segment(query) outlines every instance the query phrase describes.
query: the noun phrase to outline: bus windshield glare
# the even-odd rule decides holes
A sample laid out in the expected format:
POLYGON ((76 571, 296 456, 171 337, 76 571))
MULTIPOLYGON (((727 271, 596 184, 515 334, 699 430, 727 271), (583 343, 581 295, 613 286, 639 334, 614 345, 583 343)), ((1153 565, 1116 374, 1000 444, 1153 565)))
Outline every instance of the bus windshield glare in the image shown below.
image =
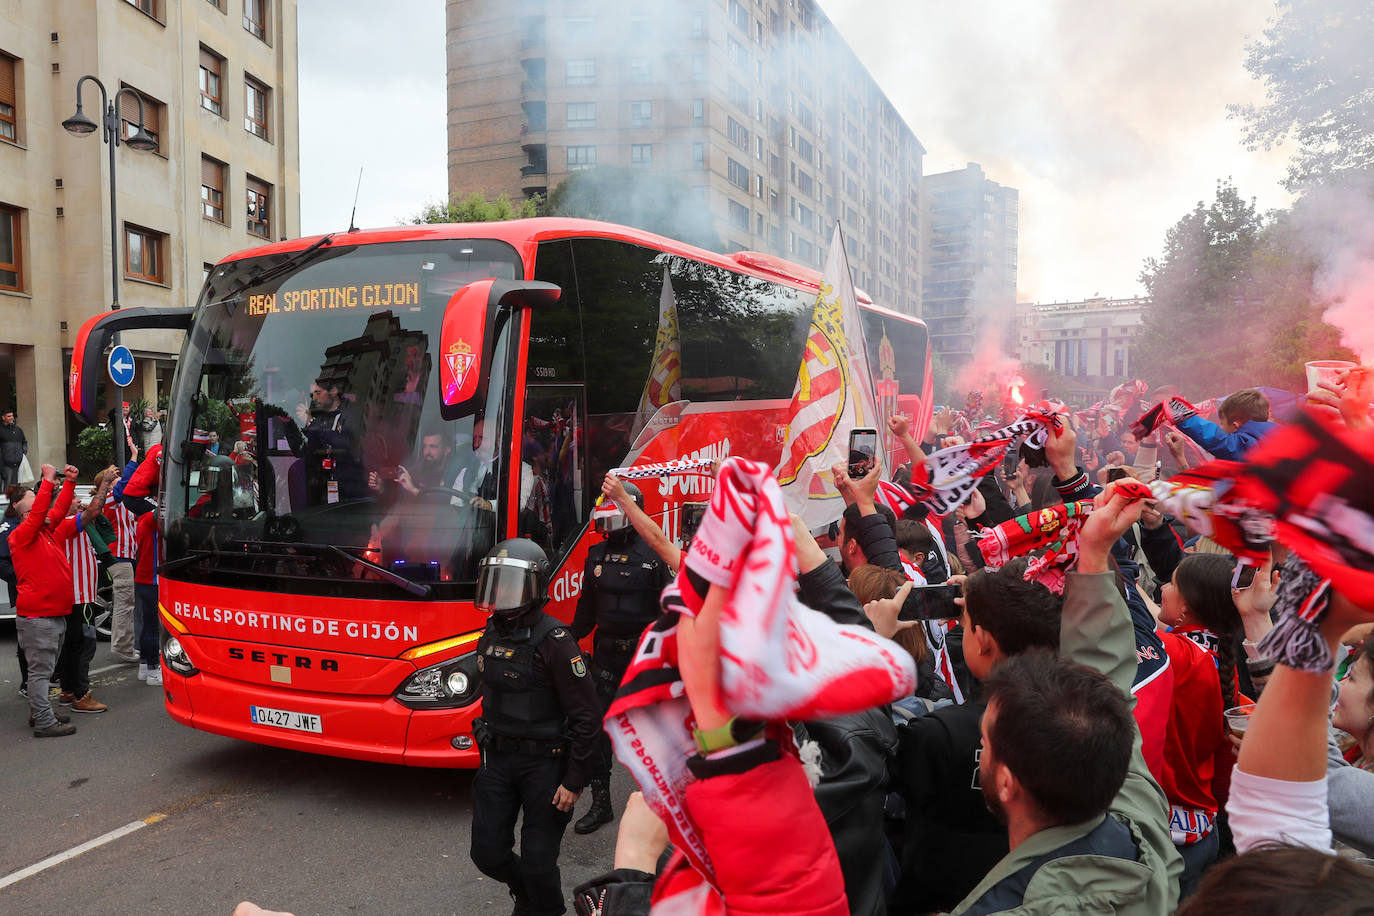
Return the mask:
POLYGON ((193 565, 200 581, 233 587, 264 588, 305 594, 446 599, 471 597, 478 563, 501 528, 501 442, 508 440, 507 393, 515 356, 512 317, 503 311, 489 331, 495 341, 489 365, 468 367, 489 379, 485 402, 454 421, 440 417, 439 336, 446 305, 460 287, 483 278, 517 279, 523 271, 514 248, 493 240, 442 240, 356 246, 337 238, 312 252, 248 258, 220 265, 209 275, 181 361, 164 450, 166 574, 193 565))

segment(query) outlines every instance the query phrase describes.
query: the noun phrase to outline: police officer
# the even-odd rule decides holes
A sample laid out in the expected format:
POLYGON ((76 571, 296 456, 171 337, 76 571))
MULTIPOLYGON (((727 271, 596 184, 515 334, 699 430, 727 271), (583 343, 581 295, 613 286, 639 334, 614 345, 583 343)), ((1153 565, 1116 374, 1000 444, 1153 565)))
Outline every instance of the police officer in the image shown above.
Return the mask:
MULTIPOLYGON (((572 625, 573 637, 580 641, 595 630, 593 649, 593 672, 603 714, 612 703, 644 629, 660 615, 660 594, 672 577, 668 566, 634 530, 624 510, 613 499, 605 499, 594 512, 594 525, 606 540, 590 548, 584 569, 583 586, 572 625)), ((577 834, 588 834, 614 819, 609 790, 612 755, 610 740, 603 730, 598 737, 596 764, 591 776, 592 806, 573 826, 577 834)), ((643 511, 644 496, 633 483, 623 482, 623 497, 643 511)))
POLYGON ((591 769, 601 722, 597 697, 583 656, 567 627, 543 611, 551 565, 543 551, 528 539, 510 539, 497 544, 480 563, 475 605, 492 615, 477 647, 478 675, 483 697, 483 715, 473 723, 482 761, 473 783, 472 861, 484 874, 507 884, 515 901, 514 914, 557 916, 565 911, 557 860, 562 836, 591 769), (523 809, 519 855, 514 852, 514 824, 523 809))

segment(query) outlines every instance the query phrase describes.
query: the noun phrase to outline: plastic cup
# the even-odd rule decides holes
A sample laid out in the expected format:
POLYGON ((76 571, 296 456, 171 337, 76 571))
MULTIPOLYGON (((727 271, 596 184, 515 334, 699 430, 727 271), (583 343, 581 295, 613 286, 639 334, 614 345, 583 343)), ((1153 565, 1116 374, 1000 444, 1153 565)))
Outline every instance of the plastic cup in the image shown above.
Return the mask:
POLYGON ((1339 372, 1358 367, 1355 363, 1342 360, 1317 360, 1305 363, 1305 369, 1308 393, 1315 393, 1321 390, 1319 383, 1323 381, 1335 383, 1339 372))
POLYGON ((1255 708, 1255 704, 1247 704, 1224 710, 1228 731, 1237 738, 1243 738, 1255 708))

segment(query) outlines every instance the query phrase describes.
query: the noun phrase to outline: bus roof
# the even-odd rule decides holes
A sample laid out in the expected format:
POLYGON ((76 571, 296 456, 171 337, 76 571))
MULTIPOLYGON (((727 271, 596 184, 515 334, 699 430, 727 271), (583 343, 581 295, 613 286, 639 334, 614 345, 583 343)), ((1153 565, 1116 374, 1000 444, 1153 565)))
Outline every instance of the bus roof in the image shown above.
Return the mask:
MULTIPOLYGON (((621 225, 597 221, 557 217, 541 217, 528 219, 474 223, 422 224, 334 233, 338 241, 356 245, 431 240, 481 238, 503 241, 515 247, 526 263, 531 263, 538 243, 559 238, 606 238, 642 245, 761 279, 784 282, 807 291, 816 291, 822 278, 821 272, 765 253, 750 251, 721 254, 649 232, 621 225)), ((251 257, 293 252, 307 247, 324 236, 317 235, 267 244, 226 255, 220 263, 251 257)), ((866 308, 907 322, 924 324, 920 319, 877 304, 864 292, 856 289, 857 298, 866 308)))

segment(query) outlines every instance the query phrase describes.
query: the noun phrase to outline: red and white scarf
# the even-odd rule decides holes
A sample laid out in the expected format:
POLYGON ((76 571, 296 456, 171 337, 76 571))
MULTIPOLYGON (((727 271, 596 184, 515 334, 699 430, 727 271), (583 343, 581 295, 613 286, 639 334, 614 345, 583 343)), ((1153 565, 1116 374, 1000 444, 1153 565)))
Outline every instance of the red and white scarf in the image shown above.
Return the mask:
MULTIPOLYGON (((801 603, 794 593, 797 564, 789 517, 782 492, 768 465, 731 457, 722 466, 709 507, 676 580, 663 592, 664 615, 645 632, 604 723, 619 759, 630 769, 651 808, 663 819, 676 846, 681 849, 704 880, 712 882, 712 860, 684 804, 686 787, 694 780, 686 764, 696 752, 692 713, 678 669, 677 621, 681 615, 696 617, 712 583, 729 591, 719 619, 721 701, 730 714, 771 723, 839 716, 884 704, 914 692, 916 677, 912 658, 897 645, 862 627, 841 625, 801 603)), ((785 728, 769 727, 791 750, 785 728)))
POLYGON ((675 474, 709 469, 715 459, 707 458, 690 459, 686 457, 669 461, 624 468, 613 468, 607 473, 622 480, 644 479, 654 477, 663 477, 675 474))

